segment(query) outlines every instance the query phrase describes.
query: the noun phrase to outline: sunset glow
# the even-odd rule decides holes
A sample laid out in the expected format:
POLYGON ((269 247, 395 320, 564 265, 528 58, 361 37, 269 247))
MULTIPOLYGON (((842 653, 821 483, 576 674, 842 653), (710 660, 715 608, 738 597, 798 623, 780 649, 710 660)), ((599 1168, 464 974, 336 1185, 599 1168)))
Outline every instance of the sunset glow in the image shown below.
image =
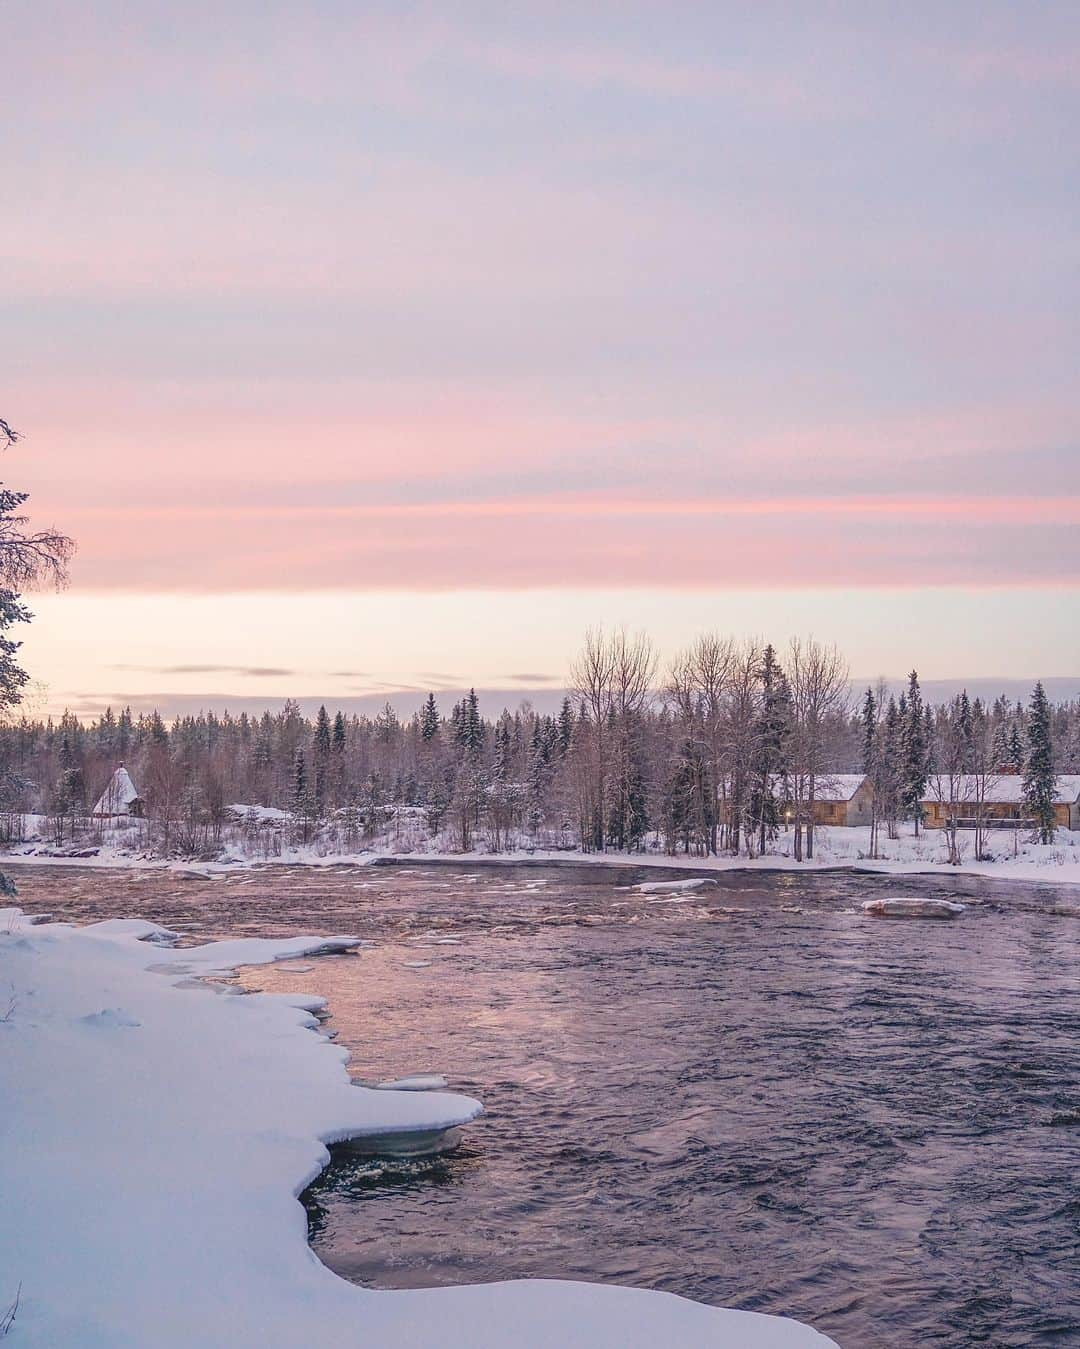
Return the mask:
MULTIPOLYGON (((334 5, 241 13, 109 5, 87 12, 16 5, 6 157, 20 200, 3 218, 5 413, 27 436, 8 472, 33 489, 35 510, 79 541, 68 594, 43 600, 31 645, 51 706, 140 692, 137 679, 76 678, 65 654, 91 598, 117 665, 231 665, 209 618, 195 659, 171 663, 164 650, 192 595, 325 594, 359 651, 377 592, 392 591, 409 624, 467 592, 472 620, 463 679, 517 663, 502 640, 515 593, 563 591, 575 624, 590 621, 586 597, 617 591, 626 622, 645 623, 658 590, 697 627, 728 624, 732 594, 757 592, 761 629, 787 622, 785 592, 817 592, 807 623, 840 640, 877 596, 920 588, 903 621, 932 628, 946 588, 1026 587, 1042 612, 1076 605, 1075 542, 1080 516, 1080 404, 1076 390, 1075 196, 1058 147, 1080 110, 1076 11, 1052 6, 1035 27, 1011 7, 962 4, 924 13, 917 42, 904 15, 727 9, 563 6, 438 9, 334 5), (122 595, 158 597, 138 634, 122 595), (134 658, 148 633, 161 633, 161 658, 134 658)), ((1004 673, 1034 667, 1024 651, 987 651, 960 622, 927 643, 927 672, 1004 673)), ((401 625, 380 627, 378 666, 392 679, 426 666, 401 625)), ((245 666, 278 666, 276 627, 250 614, 245 666)), ((1044 665, 1064 672, 1077 658, 1063 627, 1048 641, 1029 623, 1044 665)), ((545 668, 561 673, 580 633, 566 631, 547 644, 545 668)), ((222 673, 193 683, 210 695, 247 692, 244 679, 222 673)), ((891 648, 873 638, 856 664, 890 672, 891 648)), ((329 634, 309 633, 314 668, 333 668, 329 634)))

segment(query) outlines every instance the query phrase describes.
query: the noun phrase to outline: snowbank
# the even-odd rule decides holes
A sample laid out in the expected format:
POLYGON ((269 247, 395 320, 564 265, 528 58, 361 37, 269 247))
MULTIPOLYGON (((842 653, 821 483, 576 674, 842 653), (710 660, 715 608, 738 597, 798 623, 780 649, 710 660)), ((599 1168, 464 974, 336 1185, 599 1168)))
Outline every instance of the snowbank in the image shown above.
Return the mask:
POLYGON ((114 922, 78 929, 62 924, 33 924, 16 909, 0 910, 0 1195, 0 1317, 21 1291, 10 1345, 106 1349, 237 1344, 293 1349, 302 1346, 470 1346, 726 1346, 730 1349, 825 1349, 833 1342, 793 1321, 704 1307, 672 1295, 613 1287, 542 1281, 395 1293, 358 1289, 326 1270, 307 1247, 305 1216, 295 1197, 327 1162, 326 1142, 390 1131, 420 1132, 463 1125, 481 1113, 479 1102, 447 1092, 370 1090, 350 1085, 342 1063, 348 1055, 317 1033, 318 998, 216 995, 199 977, 236 966, 352 948, 353 938, 229 941, 173 951, 169 934, 149 923, 114 922))
POLYGON ((370 865, 382 861, 425 863, 440 862, 475 864, 532 863, 554 865, 599 865, 682 870, 698 873, 737 870, 779 870, 803 872, 826 869, 846 869, 900 875, 926 874, 961 875, 1080 885, 1080 832, 1057 829, 1054 844, 1042 845, 1007 830, 992 831, 984 846, 988 856, 974 860, 971 833, 962 830, 958 840, 963 862, 959 868, 948 863, 946 839, 941 830, 923 830, 917 838, 906 824, 897 839, 878 838, 878 857, 871 860, 868 826, 818 827, 815 831, 815 860, 797 863, 792 856, 793 834, 782 832, 763 857, 668 856, 653 837, 648 851, 639 853, 583 853, 570 849, 549 850, 530 846, 524 834, 503 852, 454 853, 439 847, 439 840, 421 840, 412 851, 376 841, 359 851, 341 851, 321 839, 307 845, 285 846, 277 857, 245 853, 239 844, 228 844, 217 859, 194 864, 189 860, 163 860, 122 842, 122 835, 106 834, 103 844, 58 850, 33 840, 12 846, 0 856, 0 868, 7 864, 164 869, 187 878, 210 880, 219 875, 265 866, 321 867, 370 865))

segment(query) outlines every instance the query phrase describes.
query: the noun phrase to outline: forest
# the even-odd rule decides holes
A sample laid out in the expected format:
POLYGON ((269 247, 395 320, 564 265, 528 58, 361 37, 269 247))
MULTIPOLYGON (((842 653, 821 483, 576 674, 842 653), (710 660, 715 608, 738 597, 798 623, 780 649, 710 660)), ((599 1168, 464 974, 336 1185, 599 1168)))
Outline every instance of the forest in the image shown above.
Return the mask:
POLYGON ((210 712, 175 719, 111 709, 87 724, 67 712, 57 720, 12 716, 0 730, 0 826, 9 842, 24 836, 27 814, 46 817, 48 837, 59 846, 101 832, 93 807, 118 764, 127 765, 140 795, 141 843, 163 855, 213 853, 226 826, 241 823, 254 850, 269 854, 327 833, 343 848, 422 837, 455 852, 518 846, 632 852, 647 845, 695 855, 762 853, 782 826, 793 831, 795 859, 814 857, 814 801, 831 773, 865 772, 873 785, 875 827, 894 833, 900 821, 918 819, 928 783, 944 774, 1025 773, 1034 819, 1056 773, 1080 770, 1080 700, 1051 706, 1038 684, 1027 707, 1001 698, 988 705, 965 694, 936 707, 923 700, 915 671, 898 697, 883 686, 854 691, 842 653, 814 639, 793 639, 781 653, 767 642, 704 634, 664 666, 647 635, 591 630, 570 670, 559 714, 538 715, 528 703, 484 717, 475 691, 445 709, 431 692, 405 720, 389 704, 373 719, 320 708, 315 719, 305 718, 294 700, 257 718, 210 712))

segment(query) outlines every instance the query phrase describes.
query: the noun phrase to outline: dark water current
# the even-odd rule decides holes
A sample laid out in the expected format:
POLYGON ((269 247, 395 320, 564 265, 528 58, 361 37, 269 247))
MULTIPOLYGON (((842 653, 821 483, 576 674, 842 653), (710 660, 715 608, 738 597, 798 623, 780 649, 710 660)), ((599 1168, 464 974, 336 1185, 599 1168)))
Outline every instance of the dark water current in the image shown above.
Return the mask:
POLYGON ((663 1288, 711 1303, 798 1316, 849 1349, 904 1349, 908 1346, 1080 1346, 1080 894, 1075 888, 983 880, 732 873, 691 894, 643 896, 628 887, 668 874, 612 868, 430 865, 311 871, 274 868, 211 880, 146 873, 18 869, 22 904, 81 921, 115 915, 147 917, 201 936, 355 931, 377 943, 360 957, 291 962, 308 970, 254 969, 241 976, 247 987, 325 993, 356 1076, 376 1078, 433 1070, 488 1106, 457 1152, 431 1162, 391 1163, 338 1156, 306 1196, 314 1249, 330 1267, 356 1282, 399 1288, 536 1275, 601 1280, 663 1288), (956 922, 870 920, 857 912, 860 899, 899 893, 957 897, 971 906, 956 922))

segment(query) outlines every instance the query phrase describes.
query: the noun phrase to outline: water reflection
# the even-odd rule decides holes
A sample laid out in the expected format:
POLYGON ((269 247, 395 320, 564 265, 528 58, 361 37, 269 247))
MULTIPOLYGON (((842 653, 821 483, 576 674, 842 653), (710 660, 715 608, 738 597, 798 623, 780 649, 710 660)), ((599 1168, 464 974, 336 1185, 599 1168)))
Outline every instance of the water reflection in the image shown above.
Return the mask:
POLYGON ((247 986, 324 993, 357 1076, 382 1079, 435 1071, 488 1106, 460 1151, 422 1164, 339 1155, 306 1195, 316 1252, 346 1278, 393 1288, 525 1276, 616 1280, 677 1291, 709 1302, 797 1315, 852 1349, 932 1344, 951 1348, 1080 1344, 1080 1253, 1078 1052, 1080 903, 1065 887, 867 876, 731 874, 680 903, 631 889, 654 870, 412 867, 318 873, 262 872, 210 882, 35 872, 23 885, 23 902, 81 918, 137 913, 198 934, 354 931, 376 942, 357 959, 319 959, 303 975, 266 967, 244 975, 247 986), (941 895, 971 907, 954 923, 868 920, 857 910, 861 899, 889 893, 941 895))

